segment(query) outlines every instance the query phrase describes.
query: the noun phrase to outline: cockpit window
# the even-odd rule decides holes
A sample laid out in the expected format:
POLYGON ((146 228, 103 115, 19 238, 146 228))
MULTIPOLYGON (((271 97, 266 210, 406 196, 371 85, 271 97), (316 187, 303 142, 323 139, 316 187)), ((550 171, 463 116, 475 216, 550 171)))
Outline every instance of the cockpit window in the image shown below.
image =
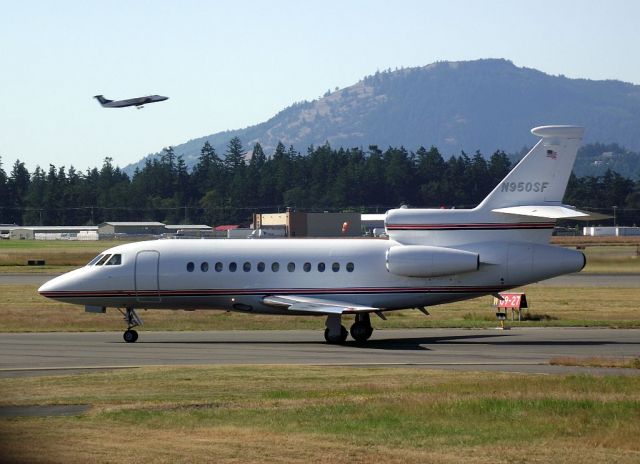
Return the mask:
POLYGON ((95 265, 97 266, 101 266, 105 264, 105 262, 112 256, 110 255, 105 254, 95 265))
POLYGON ((104 256, 103 254, 99 254, 99 255, 92 259, 87 265, 87 266, 91 266, 95 264, 98 261, 104 256))
POLYGON ((121 258, 121 254, 115 254, 111 256, 111 258, 104 264, 107 265, 119 265, 122 263, 121 258))

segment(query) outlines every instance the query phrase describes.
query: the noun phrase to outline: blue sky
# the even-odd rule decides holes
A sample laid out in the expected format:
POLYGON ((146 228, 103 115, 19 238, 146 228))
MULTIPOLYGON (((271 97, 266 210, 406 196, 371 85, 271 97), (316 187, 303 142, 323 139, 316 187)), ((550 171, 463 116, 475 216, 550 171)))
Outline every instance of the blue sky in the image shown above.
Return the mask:
POLYGON ((317 98, 327 90, 353 84, 362 77, 387 68, 422 66, 438 60, 466 60, 482 58, 507 58, 520 65, 550 73, 594 79, 616 79, 640 84, 640 27, 640 2, 633 0, 583 1, 541 0, 534 2, 488 0, 394 1, 327 0, 317 1, 116 1, 17 1, 0 0, 0 156, 7 172, 17 157, 31 170, 38 164, 85 168, 99 166, 107 155, 122 167, 164 147, 223 130, 239 128, 262 122, 293 102, 317 98), (170 100, 141 109, 102 109, 91 96, 99 94, 116 99, 156 93, 169 96, 170 100))

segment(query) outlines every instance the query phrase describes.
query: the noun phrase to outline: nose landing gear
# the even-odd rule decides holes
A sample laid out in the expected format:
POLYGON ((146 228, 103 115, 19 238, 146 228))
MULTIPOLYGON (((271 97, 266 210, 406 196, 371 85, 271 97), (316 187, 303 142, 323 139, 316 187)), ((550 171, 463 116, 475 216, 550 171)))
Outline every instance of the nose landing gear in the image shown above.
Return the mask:
POLYGON ((134 308, 128 307, 123 311, 118 309, 123 315, 128 328, 123 334, 123 338, 126 343, 133 343, 137 341, 138 337, 138 332, 132 328, 143 325, 143 322, 136 312, 134 308))

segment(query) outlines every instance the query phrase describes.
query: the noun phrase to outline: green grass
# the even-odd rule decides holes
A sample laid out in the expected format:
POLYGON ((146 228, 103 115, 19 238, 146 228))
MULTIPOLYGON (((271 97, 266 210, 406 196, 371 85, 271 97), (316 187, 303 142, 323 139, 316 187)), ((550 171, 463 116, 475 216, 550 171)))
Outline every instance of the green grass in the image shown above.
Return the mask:
POLYGON ((2 240, 0 243, 0 250, 48 250, 57 249, 65 251, 79 249, 103 249, 120 244, 128 243, 128 241, 119 241, 115 240, 105 241, 83 241, 61 240, 2 240))
POLYGON ((357 462, 454 462, 464 456, 466 462, 611 462, 633 462, 640 454, 640 377, 552 376, 493 373, 451 372, 404 368, 376 368, 216 366, 218 367, 148 368, 81 375, 14 379, 0 379, 1 404, 92 404, 92 412, 79 417, 0 419, 7 456, 19 456, 28 462, 44 451, 49 460, 70 462, 101 461, 100 455, 116 461, 136 448, 138 459, 154 462, 196 462, 213 458, 219 462, 253 462, 257 461, 304 462, 294 457, 305 456, 306 462, 320 461, 328 457, 327 447, 340 451, 332 462, 357 462), (132 432, 137 439, 128 442, 125 437, 132 432))
POLYGON ((8 240, 0 240, 0 272, 16 272, 16 268, 23 268, 29 270, 35 269, 35 267, 26 265, 29 259, 44 259, 49 266, 63 267, 67 269, 83 266, 98 254, 106 249, 130 242, 128 241, 82 241, 8 240))

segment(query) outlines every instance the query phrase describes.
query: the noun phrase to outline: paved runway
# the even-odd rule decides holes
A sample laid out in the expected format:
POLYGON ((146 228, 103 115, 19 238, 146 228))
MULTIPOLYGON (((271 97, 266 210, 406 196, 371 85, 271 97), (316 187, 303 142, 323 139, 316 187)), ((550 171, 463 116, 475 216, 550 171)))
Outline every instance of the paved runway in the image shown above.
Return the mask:
POLYGON ((394 365, 465 370, 481 370, 544 373, 588 372, 640 375, 640 370, 624 369, 591 369, 548 365, 549 360, 556 357, 640 357, 640 329, 542 328, 519 328, 506 331, 491 329, 409 329, 377 330, 368 344, 361 346, 351 343, 341 346, 324 344, 321 331, 218 331, 196 332, 140 332, 140 340, 134 344, 123 343, 120 333, 46 333, 0 334, 0 373, 1 377, 78 372, 94 369, 123 368, 150 365, 232 364, 281 364, 379 366, 394 365))
MULTIPOLYGON (((640 288, 640 274, 598 274, 576 273, 553 278, 533 285, 564 287, 613 287, 640 288)), ((57 274, 0 274, 0 285, 11 285, 26 284, 41 285, 45 282, 57 276, 57 274)))

